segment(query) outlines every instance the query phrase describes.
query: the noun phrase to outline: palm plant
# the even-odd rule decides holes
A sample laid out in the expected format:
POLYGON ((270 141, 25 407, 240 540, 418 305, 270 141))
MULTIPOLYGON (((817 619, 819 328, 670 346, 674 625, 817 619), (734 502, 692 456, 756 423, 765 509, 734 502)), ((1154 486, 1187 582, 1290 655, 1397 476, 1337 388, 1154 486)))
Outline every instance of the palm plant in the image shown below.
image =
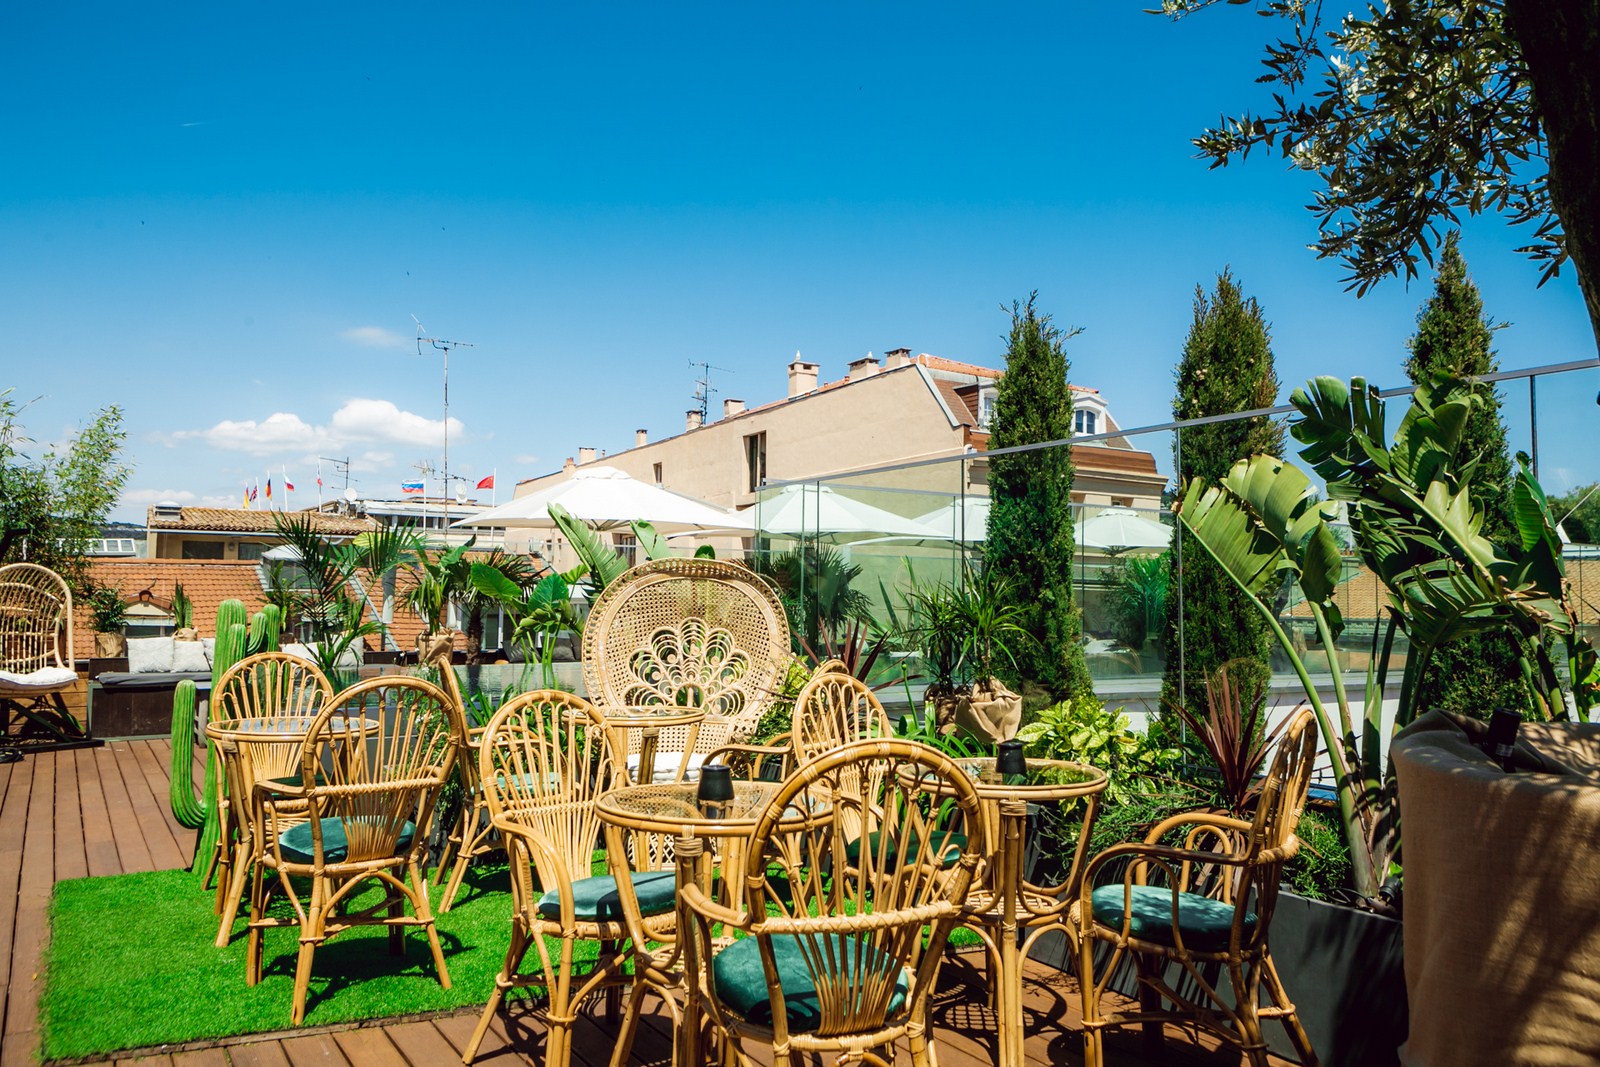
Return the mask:
POLYGON ((1162 623, 1166 616, 1171 573, 1168 562, 1168 552, 1153 556, 1134 556, 1119 560, 1109 574, 1108 606, 1114 619, 1114 629, 1117 639, 1134 649, 1140 648, 1147 638, 1159 635, 1162 623))
POLYGON ((487 564, 475 563, 472 567, 472 581, 479 594, 504 607, 515 622, 511 640, 522 649, 525 663, 540 661, 543 674, 542 688, 553 688, 555 683, 552 661, 555 641, 562 630, 578 630, 581 624, 571 604, 569 577, 553 573, 547 574, 532 583, 516 581, 503 570, 487 564))
POLYGON ((498 547, 490 551, 482 560, 469 563, 466 581, 457 598, 462 617, 466 643, 467 664, 472 667, 482 663, 482 641, 486 611, 504 602, 494 592, 486 592, 478 579, 483 572, 493 572, 501 576, 507 584, 519 590, 533 585, 536 580, 535 568, 527 557, 508 553, 498 547))
MULTIPOLYGON (((279 513, 273 516, 278 535, 295 550, 302 581, 294 590, 295 607, 311 628, 315 652, 320 667, 331 677, 340 670, 339 662, 352 647, 367 636, 381 632, 381 625, 365 617, 364 603, 351 591, 358 564, 357 554, 350 546, 337 543, 315 530, 309 514, 279 513)), ((285 573, 278 569, 277 578, 282 581, 285 573)))
POLYGON ((1575 628, 1559 543, 1542 490, 1523 462, 1511 486, 1518 541, 1498 546, 1482 536, 1483 515, 1469 494, 1478 461, 1456 457, 1463 428, 1488 386, 1441 378, 1418 388, 1391 444, 1386 437, 1384 400, 1362 379, 1316 378, 1291 396, 1299 415, 1290 425, 1305 460, 1325 479, 1331 500, 1348 503, 1358 552, 1389 593, 1388 615, 1374 633, 1358 735, 1336 649, 1343 620, 1333 595, 1343 573, 1339 543, 1331 527, 1336 505, 1320 502, 1306 473, 1275 457, 1255 456, 1241 461, 1216 485, 1196 479, 1187 486, 1177 514, 1184 528, 1252 599, 1298 676, 1318 722, 1338 784, 1339 809, 1358 893, 1375 898, 1399 843, 1392 773, 1380 764, 1381 714, 1390 654, 1397 631, 1409 638, 1394 729, 1413 721, 1416 683, 1437 647, 1467 634, 1495 634, 1515 649, 1531 711, 1542 718, 1565 717, 1565 696, 1552 649, 1563 649, 1571 698, 1585 717, 1600 683, 1594 650, 1575 628), (1321 642, 1338 707, 1328 710, 1273 605, 1285 580, 1297 585, 1321 642))
POLYGON ((470 562, 466 558, 467 552, 475 542, 475 536, 463 544, 431 554, 425 550, 419 553, 415 571, 415 583, 406 594, 406 602, 422 618, 430 633, 440 633, 447 629, 448 607, 470 583, 470 562))
POLYGON ((360 568, 378 578, 382 591, 381 620, 386 632, 392 626, 398 574, 403 569, 416 566, 425 550, 425 539, 414 525, 404 524, 371 531, 358 535, 351 543, 351 549, 360 568))

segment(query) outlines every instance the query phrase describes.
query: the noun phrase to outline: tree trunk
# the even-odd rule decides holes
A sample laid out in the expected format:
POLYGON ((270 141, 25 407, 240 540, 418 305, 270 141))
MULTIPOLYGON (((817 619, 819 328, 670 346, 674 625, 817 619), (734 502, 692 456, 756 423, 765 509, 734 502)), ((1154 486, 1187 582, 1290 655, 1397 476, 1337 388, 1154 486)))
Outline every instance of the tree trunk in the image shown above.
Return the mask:
POLYGON ((1564 245, 1579 280, 1598 348, 1600 344, 1600 221, 1600 83, 1600 5, 1591 0, 1505 0, 1510 29, 1520 43, 1548 147, 1550 199, 1565 232, 1564 245))

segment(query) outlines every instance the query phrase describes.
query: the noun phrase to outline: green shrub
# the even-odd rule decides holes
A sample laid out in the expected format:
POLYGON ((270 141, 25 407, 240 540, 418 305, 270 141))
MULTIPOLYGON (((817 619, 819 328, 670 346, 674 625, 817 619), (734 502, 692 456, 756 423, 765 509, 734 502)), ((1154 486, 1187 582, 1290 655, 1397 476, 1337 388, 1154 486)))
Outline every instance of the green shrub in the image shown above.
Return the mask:
POLYGON ((1109 805, 1120 804, 1132 795, 1149 791, 1155 780, 1168 777, 1180 759, 1178 750, 1149 735, 1134 731, 1123 709, 1109 710, 1087 689, 1068 700, 1047 706, 1030 715, 1015 737, 1023 743, 1026 756, 1088 763, 1107 772, 1110 779, 1104 802, 1109 805))
POLYGON ((1300 851, 1284 868, 1282 884, 1297 893, 1316 900, 1330 900, 1350 890, 1351 863, 1347 845, 1336 821, 1317 812, 1306 811, 1302 816, 1296 832, 1301 841, 1300 851))

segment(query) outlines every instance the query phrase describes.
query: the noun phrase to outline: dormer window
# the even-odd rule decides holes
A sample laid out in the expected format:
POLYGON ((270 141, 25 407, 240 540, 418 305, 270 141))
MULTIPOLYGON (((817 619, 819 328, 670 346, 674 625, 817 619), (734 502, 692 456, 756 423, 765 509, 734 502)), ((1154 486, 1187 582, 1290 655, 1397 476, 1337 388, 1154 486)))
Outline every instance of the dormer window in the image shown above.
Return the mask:
POLYGON ((980 389, 978 396, 978 425, 980 429, 986 431, 990 429, 994 413, 997 391, 993 386, 980 389))
POLYGON ((1093 435, 1099 432, 1097 428, 1097 412, 1085 409, 1077 409, 1074 413, 1074 436, 1081 436, 1093 435))

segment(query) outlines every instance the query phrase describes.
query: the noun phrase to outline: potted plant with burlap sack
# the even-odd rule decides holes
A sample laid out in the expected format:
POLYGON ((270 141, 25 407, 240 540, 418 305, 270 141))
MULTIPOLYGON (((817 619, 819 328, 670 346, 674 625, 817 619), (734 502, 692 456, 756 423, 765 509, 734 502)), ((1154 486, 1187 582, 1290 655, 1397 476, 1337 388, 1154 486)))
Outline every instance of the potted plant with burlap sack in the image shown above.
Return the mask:
POLYGON ((122 631, 127 619, 126 603, 120 591, 115 586, 96 586, 90 591, 87 602, 95 631, 94 654, 96 658, 119 658, 126 655, 126 638, 122 631))
POLYGON ((973 680, 955 701, 953 724, 978 737, 998 742, 1012 739, 1021 723, 1022 699, 996 676, 996 668, 1002 663, 1015 667, 1015 648, 1030 636, 1020 623, 1022 610, 1011 595, 1008 582, 991 571, 969 569, 964 582, 952 591, 953 610, 960 633, 960 662, 973 680))

